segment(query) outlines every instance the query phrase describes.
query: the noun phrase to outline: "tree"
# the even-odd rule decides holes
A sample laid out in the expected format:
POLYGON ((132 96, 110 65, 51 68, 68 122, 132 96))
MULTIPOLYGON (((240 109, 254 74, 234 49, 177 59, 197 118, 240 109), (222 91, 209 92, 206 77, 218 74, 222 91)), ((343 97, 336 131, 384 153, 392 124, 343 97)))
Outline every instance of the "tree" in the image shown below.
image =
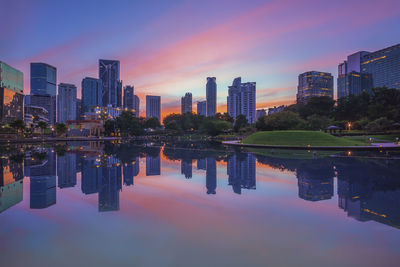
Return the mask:
POLYGON ((265 121, 262 123, 258 122, 257 124, 259 125, 263 125, 263 130, 290 130, 303 129, 306 123, 303 119, 302 120, 298 114, 290 111, 283 111, 281 112, 270 115, 260 118, 265 121))
POLYGON ((115 125, 110 125, 110 127, 114 127, 120 130, 123 134, 135 136, 140 135, 142 135, 144 132, 143 126, 139 118, 138 119, 132 111, 123 111, 120 116, 116 119, 116 121, 115 125))
POLYGON ((23 132, 25 128, 25 122, 22 120, 14 120, 11 124, 10 122, 10 127, 17 131, 18 135, 21 132, 23 132))
POLYGON ((297 107, 299 113, 302 118, 304 119, 314 114, 322 116, 331 117, 333 114, 335 101, 331 98, 327 96, 322 96, 324 97, 314 97, 309 99, 305 104, 301 103, 298 104, 297 107))
POLYGON ((55 127, 55 131, 57 136, 61 136, 65 134, 68 130, 67 126, 63 123, 56 123, 55 127))
POLYGON ((146 119, 145 126, 145 128, 155 129, 159 127, 160 127, 160 123, 158 119, 159 118, 153 117, 152 118, 146 119))
POLYGON ((105 135, 110 136, 114 133, 117 128, 116 121, 114 120, 106 120, 104 124, 104 129, 105 135))
POLYGON ((387 130, 391 128, 394 122, 390 120, 389 120, 385 117, 381 117, 371 122, 366 125, 366 129, 370 131, 382 131, 387 130))
POLYGON ((307 118, 307 129, 312 130, 323 130, 328 128, 326 127, 329 127, 330 122, 329 118, 328 118, 324 116, 320 116, 315 114, 308 117, 307 118))
POLYGON ((202 131, 209 135, 214 136, 218 135, 222 133, 231 129, 232 128, 231 123, 227 122, 228 121, 216 120, 212 118, 207 118, 203 123, 201 127, 202 131))
POLYGON ((47 123, 43 121, 39 121, 37 125, 41 130, 43 136, 45 130, 48 128, 48 123, 47 123))
POLYGON ((234 126, 234 130, 235 132, 239 132, 240 129, 245 127, 249 125, 249 124, 245 115, 238 115, 235 122, 234 126))

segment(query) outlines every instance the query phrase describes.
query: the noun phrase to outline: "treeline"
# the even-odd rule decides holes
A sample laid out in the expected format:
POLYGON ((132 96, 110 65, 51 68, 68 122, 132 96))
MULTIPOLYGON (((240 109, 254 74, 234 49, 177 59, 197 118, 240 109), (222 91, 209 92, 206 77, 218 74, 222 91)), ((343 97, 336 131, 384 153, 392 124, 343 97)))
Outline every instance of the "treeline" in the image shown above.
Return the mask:
POLYGON ((357 96, 351 95, 348 97, 340 99, 336 101, 328 97, 320 97, 312 98, 305 104, 300 103, 289 106, 282 112, 259 118, 256 124, 257 130, 323 130, 332 125, 337 126, 343 129, 348 129, 349 127, 354 130, 381 131, 389 130, 397 128, 400 121, 400 90, 383 88, 374 88, 371 95, 365 92, 357 96))

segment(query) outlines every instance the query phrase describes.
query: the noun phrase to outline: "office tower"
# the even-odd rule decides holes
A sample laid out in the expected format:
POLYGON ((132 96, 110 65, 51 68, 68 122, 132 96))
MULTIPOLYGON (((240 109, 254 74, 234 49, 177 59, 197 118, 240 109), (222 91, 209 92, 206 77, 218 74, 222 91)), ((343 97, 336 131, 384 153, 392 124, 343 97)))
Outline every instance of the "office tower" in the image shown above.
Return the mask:
POLYGON ((58 106, 57 121, 60 123, 65 123, 69 120, 76 120, 77 90, 76 86, 72 84, 60 83, 58 86, 58 93, 57 100, 58 106))
POLYGON ((320 97, 325 96, 333 98, 333 76, 329 73, 314 71, 310 71, 299 75, 298 79, 298 83, 297 102, 303 103, 307 102, 310 98, 315 97, 320 97))
POLYGON ((265 109, 259 109, 261 110, 256 110, 256 120, 261 117, 265 117, 267 114, 265 109))
POLYGON ((372 75, 372 87, 386 87, 390 89, 394 88, 396 89, 400 89, 400 44, 399 44, 374 52, 364 55, 361 59, 361 73, 368 74, 372 75))
POLYGON ((45 63, 31 63, 30 66, 31 75, 30 80, 30 96, 30 104, 34 106, 39 106, 44 108, 49 111, 48 116, 50 124, 55 124, 57 119, 56 114, 57 113, 56 104, 57 98, 56 100, 57 90, 56 86, 57 78, 57 72, 56 68, 52 66, 45 63))
POLYGON ((214 77, 209 77, 207 78, 206 91, 207 110, 206 112, 208 117, 212 117, 216 114, 217 104, 217 89, 216 78, 214 77))
POLYGON ((134 94, 134 87, 129 85, 124 87, 124 94, 123 98, 124 108, 128 109, 133 111, 136 117, 139 117, 139 115, 140 101, 138 96, 134 94))
POLYGON ((192 160, 190 159, 182 159, 181 162, 181 174, 183 174, 184 175, 186 179, 188 179, 192 178, 192 160))
POLYGON ((120 62, 116 60, 105 60, 99 59, 99 77, 102 81, 103 91, 102 102, 103 106, 111 105, 113 107, 121 107, 122 95, 122 81, 120 81, 120 62))
POLYGON ((146 119, 152 118, 154 117, 158 119, 160 122, 161 116, 160 117, 161 110, 161 106, 160 108, 161 102, 161 97, 159 96, 152 96, 148 95, 147 97, 146 95, 146 119))
POLYGON ((207 194, 216 194, 216 188, 217 184, 216 183, 216 159, 212 157, 213 158, 207 158, 206 161, 206 182, 207 194))
POLYGON ((181 113, 183 114, 188 113, 192 113, 192 94, 190 93, 186 93, 184 97, 181 98, 181 113))
POLYGON ((370 93, 372 88, 372 79, 371 75, 365 73, 361 73, 361 61, 363 57, 370 53, 365 51, 360 51, 349 56, 343 63, 339 64, 338 68, 337 91, 337 97, 340 98, 349 96, 350 94, 354 95, 358 95, 365 91, 370 93))
POLYGON ((61 188, 66 188, 73 187, 76 185, 77 181, 76 160, 76 154, 72 153, 66 153, 65 155, 61 156, 57 156, 57 165, 58 187, 61 188))
POLYGON ((197 102, 197 114, 199 115, 206 116, 207 114, 207 102, 205 101, 201 101, 197 102))
POLYGON ((254 82, 242 83, 240 77, 234 79, 232 86, 229 87, 227 101, 227 106, 228 114, 235 119, 240 115, 245 115, 248 122, 253 124, 256 120, 256 83, 254 82))
POLYGON ((15 120, 23 120, 24 118, 23 111, 24 113, 24 105, 23 82, 23 73, 16 69, 10 66, 5 63, 0 61, 0 123, 9 123, 15 120))
POLYGON ((86 113, 87 112, 93 112, 94 107, 98 107, 103 106, 102 98, 103 92, 102 81, 103 80, 94 78, 87 77, 83 79, 81 84, 82 88, 82 114, 86 113))
POLYGON ((241 194, 241 188, 250 189, 256 189, 256 169, 255 167, 256 163, 256 159, 253 154, 241 153, 237 153, 233 155, 228 159, 227 168, 227 173, 229 177, 228 180, 229 185, 232 185, 233 191, 238 194, 241 194))

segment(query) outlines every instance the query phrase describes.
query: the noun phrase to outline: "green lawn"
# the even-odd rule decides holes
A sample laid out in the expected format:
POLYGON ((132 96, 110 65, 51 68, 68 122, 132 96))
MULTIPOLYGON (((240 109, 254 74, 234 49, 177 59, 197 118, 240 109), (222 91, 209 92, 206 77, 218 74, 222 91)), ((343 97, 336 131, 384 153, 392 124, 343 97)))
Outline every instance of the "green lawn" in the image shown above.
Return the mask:
POLYGON ((373 141, 371 142, 378 142, 382 140, 383 141, 395 142, 396 140, 396 138, 400 138, 400 134, 391 134, 387 135, 373 135, 355 136, 348 136, 347 138, 360 141, 367 142, 369 141, 369 138, 373 138, 373 141))
POLYGON ((258 132, 253 134, 242 140, 242 143, 247 144, 273 145, 292 146, 358 146, 369 145, 368 142, 361 140, 354 140, 350 138, 336 137, 326 133, 317 131, 267 131, 265 132, 258 132))

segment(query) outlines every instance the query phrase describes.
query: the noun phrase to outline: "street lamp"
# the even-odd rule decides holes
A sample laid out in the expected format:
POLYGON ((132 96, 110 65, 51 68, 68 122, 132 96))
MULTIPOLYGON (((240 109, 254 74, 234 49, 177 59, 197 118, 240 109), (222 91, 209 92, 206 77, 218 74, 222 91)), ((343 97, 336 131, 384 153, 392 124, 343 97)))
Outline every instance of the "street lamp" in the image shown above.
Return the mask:
POLYGON ((351 122, 348 122, 347 127, 348 125, 348 131, 352 130, 351 129, 351 125, 352 127, 351 122))

